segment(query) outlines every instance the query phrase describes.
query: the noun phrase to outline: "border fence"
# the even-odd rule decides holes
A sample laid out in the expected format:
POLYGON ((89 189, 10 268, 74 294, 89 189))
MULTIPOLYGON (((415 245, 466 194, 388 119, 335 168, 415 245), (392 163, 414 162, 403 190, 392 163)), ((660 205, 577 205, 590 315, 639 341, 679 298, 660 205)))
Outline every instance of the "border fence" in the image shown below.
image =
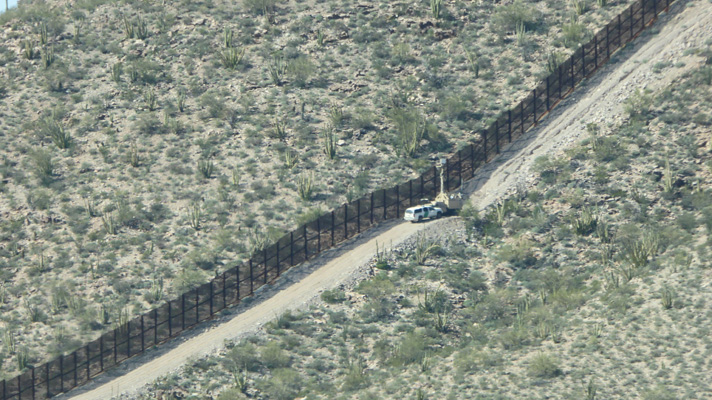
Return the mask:
MULTIPOLYGON (((439 180, 434 166, 419 177, 391 188, 378 190, 329 212, 283 236, 274 243, 255 253, 247 262, 223 272, 212 280, 177 297, 146 313, 127 322, 68 354, 64 354, 40 366, 27 368, 21 375, 0 382, 1 400, 47 399, 81 385, 119 363, 179 335, 200 322, 213 318, 216 313, 236 304, 262 286, 272 282, 288 269, 352 237, 382 221, 400 217, 403 210, 418 203, 422 197, 434 197, 439 191, 439 180)), ((631 41, 662 12, 667 10, 674 0, 638 0, 611 21, 563 62, 517 105, 502 113, 475 139, 450 157, 444 167, 444 191, 451 191, 473 177, 477 169, 498 154, 503 147, 522 135, 542 118, 579 83, 608 61, 613 53, 631 41)))

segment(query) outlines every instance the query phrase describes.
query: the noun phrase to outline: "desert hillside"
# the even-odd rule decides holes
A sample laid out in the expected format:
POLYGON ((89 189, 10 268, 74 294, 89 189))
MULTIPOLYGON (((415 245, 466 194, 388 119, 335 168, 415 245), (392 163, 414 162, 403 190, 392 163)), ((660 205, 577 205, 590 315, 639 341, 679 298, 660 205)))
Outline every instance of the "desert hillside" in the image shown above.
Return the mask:
POLYGON ((473 137, 494 115, 522 97, 542 75, 629 3, 625 1, 521 1, 496 3, 479 1, 378 1, 365 3, 261 0, 156 2, 152 1, 27 1, 0 16, 0 322, 3 346, 0 350, 1 379, 68 350, 235 264, 296 223, 375 188, 398 182, 432 165, 432 161, 473 137))

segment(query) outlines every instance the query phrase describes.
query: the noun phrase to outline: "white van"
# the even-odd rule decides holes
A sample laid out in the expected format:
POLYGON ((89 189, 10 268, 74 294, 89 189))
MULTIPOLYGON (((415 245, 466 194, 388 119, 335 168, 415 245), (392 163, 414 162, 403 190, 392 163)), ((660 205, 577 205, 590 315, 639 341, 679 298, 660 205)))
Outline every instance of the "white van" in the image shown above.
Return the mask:
POLYGON ((443 210, 440 208, 431 206, 421 205, 406 209, 405 213, 404 220, 414 222, 412 223, 419 222, 425 218, 435 219, 440 218, 443 214, 443 210))

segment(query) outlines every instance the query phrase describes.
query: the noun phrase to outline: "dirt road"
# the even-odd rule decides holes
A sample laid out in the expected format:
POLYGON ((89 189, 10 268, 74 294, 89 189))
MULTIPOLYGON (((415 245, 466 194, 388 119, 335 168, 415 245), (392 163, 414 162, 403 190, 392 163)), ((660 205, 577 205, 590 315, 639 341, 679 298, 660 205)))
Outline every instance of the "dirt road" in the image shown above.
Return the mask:
MULTIPOLYGON (((670 13, 656 23, 657 33, 646 33, 614 57, 613 61, 580 87, 537 127, 509 147, 496 159, 480 171, 475 179, 467 183, 465 192, 476 207, 481 210, 522 185, 527 185, 533 177, 529 170, 534 160, 541 155, 551 155, 585 137, 585 124, 593 122, 603 125, 623 117, 623 101, 637 88, 659 89, 667 85, 685 72, 703 63, 702 58, 686 51, 704 46, 706 40, 712 36, 712 4, 708 0, 682 1, 675 4, 670 13), (658 74, 661 65, 667 65, 658 74)), ((359 279, 365 275, 366 266, 376 253, 376 244, 396 247, 420 230, 437 228, 439 221, 415 224, 392 221, 351 240, 343 247, 326 252, 313 261, 286 274, 277 285, 259 292, 251 303, 240 306, 229 315, 195 330, 185 340, 178 339, 134 359, 94 381, 58 398, 89 399, 105 399, 137 391, 157 378, 178 368, 188 360, 212 352, 227 340, 238 338, 252 332, 286 310, 301 308, 316 300, 322 291, 359 279)))

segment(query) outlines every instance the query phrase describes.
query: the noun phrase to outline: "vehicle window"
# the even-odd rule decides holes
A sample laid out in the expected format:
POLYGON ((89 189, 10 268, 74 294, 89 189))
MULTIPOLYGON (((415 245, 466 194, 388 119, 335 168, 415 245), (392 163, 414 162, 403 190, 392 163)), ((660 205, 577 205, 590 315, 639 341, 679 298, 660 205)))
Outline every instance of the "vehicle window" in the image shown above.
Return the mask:
POLYGON ((422 209, 417 209, 413 211, 416 213, 421 212, 422 212, 422 209))

